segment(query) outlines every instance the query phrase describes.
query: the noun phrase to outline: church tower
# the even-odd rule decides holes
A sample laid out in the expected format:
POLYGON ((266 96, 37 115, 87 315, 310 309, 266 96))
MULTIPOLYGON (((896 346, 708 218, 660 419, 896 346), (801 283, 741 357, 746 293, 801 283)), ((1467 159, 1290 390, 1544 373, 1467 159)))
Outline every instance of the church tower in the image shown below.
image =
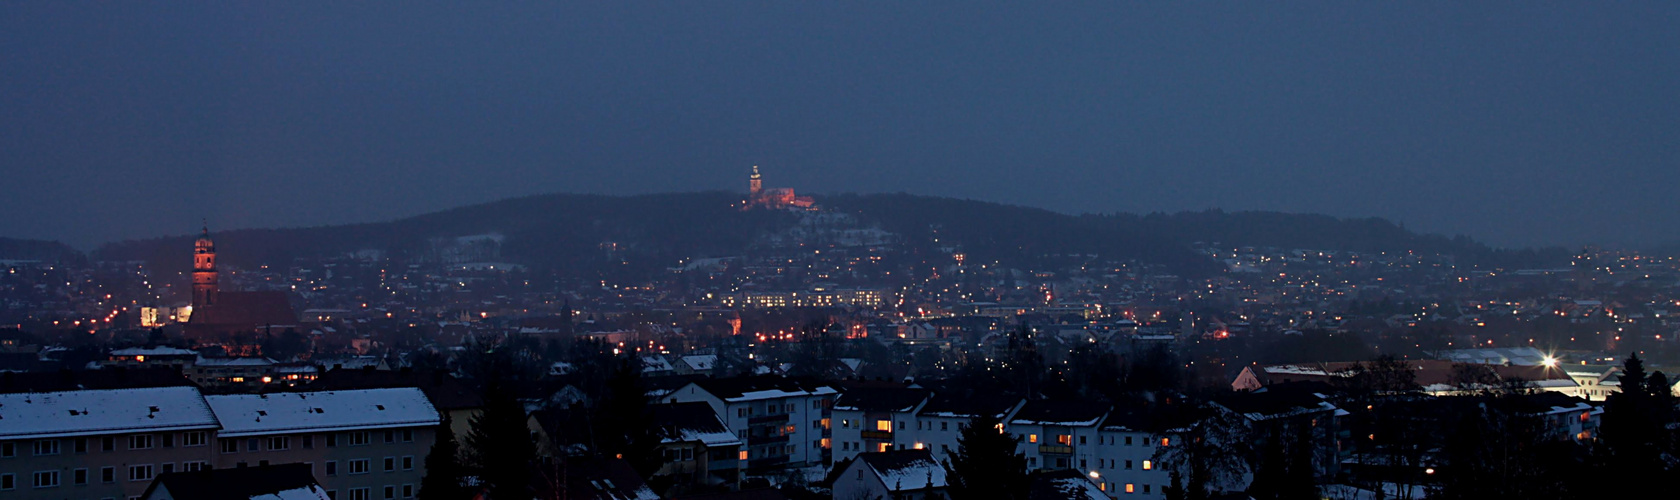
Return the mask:
POLYGON ((195 243, 194 254, 194 263, 192 277, 192 298, 191 305, 196 310, 205 305, 213 304, 219 289, 218 280, 218 273, 215 266, 215 249, 206 225, 201 235, 195 243))
POLYGON ((749 178, 749 191, 750 193, 749 200, 757 200, 760 196, 762 192, 762 181, 758 166, 754 165, 752 169, 752 173, 749 178))

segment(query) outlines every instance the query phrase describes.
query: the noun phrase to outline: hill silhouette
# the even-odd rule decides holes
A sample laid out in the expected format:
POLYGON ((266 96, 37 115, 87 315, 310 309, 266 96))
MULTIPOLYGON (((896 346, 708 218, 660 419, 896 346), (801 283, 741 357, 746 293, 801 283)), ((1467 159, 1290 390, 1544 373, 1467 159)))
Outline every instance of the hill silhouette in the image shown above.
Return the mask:
MULTIPOLYGON (((388 222, 303 228, 233 230, 214 233, 223 262, 237 266, 284 265, 296 259, 335 256, 371 251, 400 260, 439 259, 440 249, 465 236, 492 235, 498 243, 493 259, 569 274, 586 275, 602 272, 641 274, 656 272, 687 258, 749 254, 764 247, 765 236, 798 226, 799 213, 738 209, 739 193, 698 192, 628 196, 557 194, 524 197, 468 206, 388 222)), ((1196 243, 1218 243, 1223 247, 1267 247, 1369 252, 1413 252, 1455 255, 1461 262, 1496 267, 1528 267, 1554 264, 1568 255, 1560 250, 1499 250, 1462 237, 1417 234, 1378 218, 1347 219, 1307 214, 1208 211, 1167 214, 1065 214, 1034 208, 970 200, 900 194, 819 196, 818 201, 827 210, 851 215, 857 224, 896 233, 909 253, 932 253, 955 245, 974 258, 1031 269, 1038 258, 1094 255, 1164 265, 1171 271, 1193 276, 1218 271, 1216 262, 1191 250, 1196 243)), ((186 270, 193 234, 104 244, 91 254, 99 260, 144 260, 164 272, 186 270)))

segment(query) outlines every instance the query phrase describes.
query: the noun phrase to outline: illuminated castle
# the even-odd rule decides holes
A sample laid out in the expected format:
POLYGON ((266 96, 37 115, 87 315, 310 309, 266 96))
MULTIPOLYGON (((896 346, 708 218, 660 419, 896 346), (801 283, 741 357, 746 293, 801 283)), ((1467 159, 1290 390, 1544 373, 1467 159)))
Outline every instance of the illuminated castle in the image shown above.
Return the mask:
POLYGON ((814 206, 814 198, 807 196, 796 196, 793 188, 774 188, 764 189, 762 177, 757 166, 755 165, 749 178, 749 196, 742 209, 760 208, 771 209, 783 209, 792 208, 809 209, 814 206))

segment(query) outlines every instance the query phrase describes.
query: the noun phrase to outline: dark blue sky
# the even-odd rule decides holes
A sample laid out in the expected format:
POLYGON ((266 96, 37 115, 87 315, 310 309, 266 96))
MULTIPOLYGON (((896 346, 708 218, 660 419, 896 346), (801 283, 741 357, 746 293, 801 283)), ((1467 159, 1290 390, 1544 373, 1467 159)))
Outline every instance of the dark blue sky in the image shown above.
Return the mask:
POLYGON ((1667 242, 1680 237, 1680 3, 1392 2, 1053 3, 781 2, 556 3, 46 2, 0 4, 0 235, 64 240, 83 247, 107 240, 191 232, 203 216, 220 228, 311 225, 388 219, 460 205, 544 192, 633 193, 742 188, 749 165, 762 165, 770 184, 808 191, 905 192, 984 199, 1075 212, 1261 209, 1394 218, 1415 229, 1473 236, 1498 245, 1667 242))

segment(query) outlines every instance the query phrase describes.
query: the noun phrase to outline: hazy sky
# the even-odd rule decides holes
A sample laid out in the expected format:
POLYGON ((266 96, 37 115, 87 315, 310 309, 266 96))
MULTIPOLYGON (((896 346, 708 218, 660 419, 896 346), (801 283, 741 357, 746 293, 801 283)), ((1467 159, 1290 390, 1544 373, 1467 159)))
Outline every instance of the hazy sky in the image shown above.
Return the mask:
POLYGON ((984 199, 1075 212, 1261 209, 1394 218, 1417 230, 1467 234, 1500 245, 1664 242, 1680 237, 1680 2, 1323 2, 1006 2, 582 2, 100 2, 50 2, 0 2, 0 236, 61 239, 84 248, 111 239, 189 233, 207 216, 214 228, 287 226, 381 220, 513 196, 551 192, 630 193, 743 188, 749 166, 762 165, 769 185, 819 192, 903 192, 984 199))

